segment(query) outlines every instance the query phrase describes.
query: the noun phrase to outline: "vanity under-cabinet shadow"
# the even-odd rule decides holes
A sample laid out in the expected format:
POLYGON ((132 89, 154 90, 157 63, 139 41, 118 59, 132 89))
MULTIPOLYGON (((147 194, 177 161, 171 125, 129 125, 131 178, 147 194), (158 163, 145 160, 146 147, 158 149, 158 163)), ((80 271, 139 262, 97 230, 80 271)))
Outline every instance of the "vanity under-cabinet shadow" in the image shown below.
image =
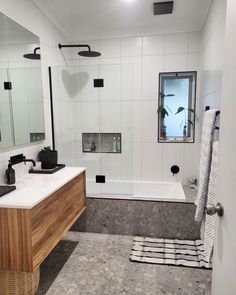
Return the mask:
POLYGON ((40 268, 41 271, 40 276, 40 281, 38 290, 36 294, 37 295, 42 295, 46 294, 48 290, 59 273, 65 264, 76 247, 78 243, 79 242, 66 240, 61 240, 58 244, 41 265, 40 268))

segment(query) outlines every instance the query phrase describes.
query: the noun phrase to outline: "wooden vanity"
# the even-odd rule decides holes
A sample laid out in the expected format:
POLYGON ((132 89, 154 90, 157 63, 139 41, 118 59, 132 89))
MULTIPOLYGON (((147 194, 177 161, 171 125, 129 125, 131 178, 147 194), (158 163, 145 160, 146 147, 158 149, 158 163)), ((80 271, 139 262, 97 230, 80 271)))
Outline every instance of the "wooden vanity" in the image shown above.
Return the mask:
MULTIPOLYGON (((0 270, 4 270, 20 272, 34 272, 40 265, 56 245, 86 208, 86 197, 85 174, 84 170, 73 177, 77 168, 73 168, 73 173, 69 180, 58 189, 54 188, 54 192, 40 201, 37 200, 37 205, 32 205, 31 208, 20 208, 17 205, 13 207, 0 204, 0 270)), ((9 205, 12 197, 12 203, 16 197, 13 192, 6 196, 6 202, 1 200, 3 204, 7 203, 7 198, 9 198, 9 205)), ((45 186, 48 182, 48 187, 53 183, 53 179, 48 176, 45 180, 45 186)), ((55 175, 58 184, 60 179, 55 175)), ((68 175, 65 171, 60 173, 68 175)), ((43 188, 45 193, 47 188, 43 188)), ((27 198, 31 198, 30 194, 27 198)), ((15 193, 17 195, 17 188, 15 193)), ((57 172, 60 177, 59 172, 57 172)))

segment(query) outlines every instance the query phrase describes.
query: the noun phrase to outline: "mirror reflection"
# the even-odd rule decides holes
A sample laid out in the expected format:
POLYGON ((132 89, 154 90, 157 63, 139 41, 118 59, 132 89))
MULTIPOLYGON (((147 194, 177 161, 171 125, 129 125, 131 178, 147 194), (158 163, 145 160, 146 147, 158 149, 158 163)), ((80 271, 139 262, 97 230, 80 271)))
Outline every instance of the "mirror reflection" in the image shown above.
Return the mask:
POLYGON ((45 136, 42 83, 41 71, 40 52, 39 38, 29 31, 6 16, 0 13, 0 148, 8 147, 13 145, 26 144, 37 141, 43 140, 45 136))

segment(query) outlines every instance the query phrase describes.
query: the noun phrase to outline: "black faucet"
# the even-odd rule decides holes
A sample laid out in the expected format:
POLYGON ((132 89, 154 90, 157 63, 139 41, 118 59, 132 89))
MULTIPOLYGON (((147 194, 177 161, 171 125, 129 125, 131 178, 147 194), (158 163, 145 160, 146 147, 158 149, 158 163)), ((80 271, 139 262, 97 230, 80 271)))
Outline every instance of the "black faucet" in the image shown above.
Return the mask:
POLYGON ((9 164, 12 166, 16 164, 22 163, 22 162, 26 163, 24 162, 32 162, 33 166, 36 166, 36 164, 34 160, 32 159, 26 159, 26 157, 22 154, 21 154, 14 156, 10 157, 9 164))
POLYGON ((26 158, 23 154, 19 154, 19 155, 12 156, 9 161, 8 168, 5 172, 5 179, 7 184, 14 184, 15 182, 15 172, 12 166, 23 162, 26 164, 25 162, 32 162, 33 166, 36 166, 36 164, 34 160, 32 159, 26 159, 26 158))
POLYGON ((36 166, 36 162, 32 159, 24 159, 23 162, 32 162, 33 166, 36 166))

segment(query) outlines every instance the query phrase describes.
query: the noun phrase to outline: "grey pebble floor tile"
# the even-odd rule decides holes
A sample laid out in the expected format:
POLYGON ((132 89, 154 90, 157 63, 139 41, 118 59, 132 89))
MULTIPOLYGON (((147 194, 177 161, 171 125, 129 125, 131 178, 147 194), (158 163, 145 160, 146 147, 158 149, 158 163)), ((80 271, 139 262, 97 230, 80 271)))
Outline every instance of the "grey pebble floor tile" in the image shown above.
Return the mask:
POLYGON ((133 237, 129 236, 108 235, 104 234, 69 232, 64 240, 79 242, 47 292, 46 295, 123 295, 163 295, 210 295, 211 275, 211 271, 209 270, 170 266, 155 265, 142 263, 129 262, 129 254, 132 243, 133 237))

